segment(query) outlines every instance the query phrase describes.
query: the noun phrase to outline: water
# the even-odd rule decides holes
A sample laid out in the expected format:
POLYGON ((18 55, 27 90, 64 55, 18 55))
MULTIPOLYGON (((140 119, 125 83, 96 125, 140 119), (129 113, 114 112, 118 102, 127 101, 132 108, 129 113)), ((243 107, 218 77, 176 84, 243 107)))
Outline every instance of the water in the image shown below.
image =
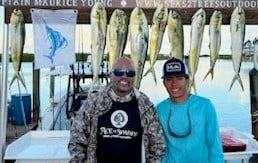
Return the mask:
MULTIPOLYGON (((216 109, 217 114, 220 127, 232 127, 240 131, 244 132, 251 133, 251 116, 250 95, 249 72, 253 67, 253 62, 243 62, 241 66, 240 76, 243 82, 244 88, 243 92, 238 82, 235 82, 230 92, 229 87, 231 83, 234 73, 233 66, 231 60, 217 60, 215 68, 213 81, 209 75, 204 82, 203 79, 207 72, 209 68, 209 58, 201 58, 199 64, 197 73, 195 78, 196 82, 197 94, 209 98, 213 103, 216 109)), ((152 101, 156 104, 163 99, 169 97, 163 85, 161 78, 163 65, 165 61, 158 61, 155 66, 156 74, 159 82, 155 85, 152 75, 150 74, 142 80, 141 90, 147 94, 148 94, 152 101)), ((230 163, 239 163, 243 161, 237 160, 231 160, 230 163)), ((149 67, 149 63, 146 63, 146 68, 149 67)))
MULTIPOLYGON (((241 131, 251 133, 251 116, 250 105, 249 72, 253 67, 253 62, 244 62, 242 63, 240 75, 244 85, 244 91, 242 91, 238 82, 235 82, 230 92, 229 87, 234 74, 233 66, 231 60, 218 60, 215 67, 213 81, 209 75, 204 82, 203 79, 209 68, 209 58, 201 58, 199 64, 197 73, 195 78, 196 82, 197 94, 211 99, 216 109, 220 127, 233 127, 241 131)), ((168 95, 163 85, 161 77, 162 75, 162 68, 165 61, 156 61, 155 68, 157 79, 157 86, 155 83, 151 74, 149 74, 142 79, 140 90, 146 93, 155 104, 168 97, 168 95)), ((49 69, 50 68, 40 69, 41 78, 40 83, 41 86, 40 91, 41 114, 43 114, 44 110, 48 106, 50 93, 49 89, 50 85, 49 78, 50 80, 49 69)), ((60 75, 56 77, 55 90, 57 99, 62 96, 60 92, 66 92, 68 75, 60 75)), ((25 80, 28 88, 28 92, 32 94, 32 64, 28 63, 22 63, 22 69, 23 75, 27 77, 25 80)), ((10 95, 18 92, 18 88, 16 83, 14 83, 9 92, 10 95)), ((9 81, 13 74, 13 69, 11 64, 9 64, 9 81)), ((145 62, 145 72, 149 66, 149 62, 145 62)), ((26 91, 21 86, 21 91, 24 92, 26 91)), ((91 80, 85 82, 91 84, 91 80)))
MULTIPOLYGON (((253 62, 244 62, 242 63, 240 75, 244 85, 244 92, 237 81, 229 92, 229 87, 234 74, 233 66, 231 60, 218 60, 215 67, 213 81, 209 75, 204 82, 203 79, 209 68, 209 58, 201 58, 199 64, 198 70, 195 78, 196 82, 197 94, 211 99, 216 109, 220 127, 233 127, 243 132, 251 133, 251 121, 249 79, 249 72, 253 67, 253 62)), ((157 86, 155 83, 151 74, 149 74, 142 79, 140 90, 146 93, 155 104, 168 97, 168 95, 163 85, 161 77, 162 75, 162 68, 165 61, 157 61, 155 65, 157 80, 157 86)), ((50 83, 49 81, 50 77, 49 72, 50 68, 40 69, 41 80, 40 81, 40 91, 41 115, 43 115, 45 110, 49 105, 50 89, 49 91, 50 83)), ((57 75, 55 82, 55 90, 57 99, 61 97, 63 93, 67 89, 68 77, 67 75, 57 75)), ((28 93, 32 93, 32 63, 22 63, 22 70, 28 89, 28 93)), ((9 96, 18 92, 18 88, 15 82, 9 91, 9 96)), ((8 78, 11 79, 13 75, 13 69, 11 64, 9 64, 9 74, 8 78)), ((144 73, 149 67, 149 62, 146 62, 144 73)), ((27 93, 24 88, 20 87, 23 93, 27 93)), ((241 161, 233 160, 232 163, 238 163, 241 161)), ((65 69, 62 67, 57 67, 56 70, 65 69)), ((85 82, 87 83, 91 83, 91 79, 85 82)))
MULTIPOLYGON (((214 77, 213 81, 209 75, 204 82, 203 79, 207 72, 209 68, 209 58, 201 58, 199 64, 197 73, 195 78, 196 82, 197 95, 208 97, 212 101, 216 109, 220 127, 234 127, 241 131, 247 132, 251 133, 251 122, 250 103, 249 76, 249 72, 253 67, 253 62, 244 62, 242 63, 240 75, 244 85, 244 91, 242 91, 240 86, 238 82, 235 82, 230 92, 229 87, 231 83, 234 73, 233 66, 231 60, 217 60, 215 68, 214 73, 214 77)), ((164 61, 159 61, 156 65, 156 70, 158 81, 156 86, 153 80, 151 74, 142 79, 142 86, 141 90, 148 94, 152 100, 155 104, 168 96, 161 79, 162 72, 162 68, 164 61)), ((145 67, 149 66, 148 62, 145 67)))

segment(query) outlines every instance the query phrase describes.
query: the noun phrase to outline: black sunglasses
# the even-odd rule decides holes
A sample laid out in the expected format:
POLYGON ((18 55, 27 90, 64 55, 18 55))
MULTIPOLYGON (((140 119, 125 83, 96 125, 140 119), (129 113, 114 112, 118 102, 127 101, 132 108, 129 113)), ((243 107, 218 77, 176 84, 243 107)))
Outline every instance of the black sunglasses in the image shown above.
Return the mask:
POLYGON ((125 69, 117 68, 113 70, 113 72, 115 76, 119 76, 119 77, 124 75, 124 74, 128 77, 134 77, 135 75, 135 71, 133 70, 125 69))

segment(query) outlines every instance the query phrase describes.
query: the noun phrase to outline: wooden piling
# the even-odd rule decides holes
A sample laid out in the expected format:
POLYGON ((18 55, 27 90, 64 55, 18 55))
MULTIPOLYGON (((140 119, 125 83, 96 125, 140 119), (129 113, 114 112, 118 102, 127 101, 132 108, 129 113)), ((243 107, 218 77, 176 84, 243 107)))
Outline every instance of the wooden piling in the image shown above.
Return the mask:
POLYGON ((34 69, 34 61, 33 63, 33 122, 38 122, 40 118, 39 115, 40 117, 40 70, 38 69, 34 69))
POLYGON ((258 70, 254 68, 249 72, 250 87, 250 91, 251 109, 251 115, 252 129, 252 133, 257 141, 258 139, 258 70))

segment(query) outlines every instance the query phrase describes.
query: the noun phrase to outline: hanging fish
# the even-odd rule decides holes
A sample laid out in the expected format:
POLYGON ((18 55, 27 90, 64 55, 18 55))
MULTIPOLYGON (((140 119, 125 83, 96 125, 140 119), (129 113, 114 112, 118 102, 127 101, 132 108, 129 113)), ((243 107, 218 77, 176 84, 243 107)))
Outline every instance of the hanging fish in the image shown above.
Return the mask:
POLYGON ((214 75, 214 69, 216 62, 216 61, 218 57, 221 45, 221 29, 222 19, 222 15, 221 11, 219 11, 215 10, 212 15, 210 20, 209 29, 210 42, 209 46, 210 50, 210 68, 205 76, 203 80, 205 80, 208 75, 211 74, 211 78, 213 79, 214 75))
POLYGON ((204 10, 203 9, 199 9, 193 16, 192 19, 190 41, 189 61, 190 77, 190 85, 189 83, 190 90, 192 86, 195 93, 196 93, 195 76, 196 73, 198 68, 200 52, 203 38, 203 35, 204 27, 206 19, 206 14, 204 10))
POLYGON ((170 10, 168 18, 168 35, 170 46, 171 51, 170 52, 170 56, 172 57, 179 58, 177 59, 183 60, 184 56, 184 35, 183 26, 182 22, 181 17, 178 12, 170 10))
POLYGON ((107 14, 104 6, 101 2, 97 2, 93 7, 91 11, 90 19, 91 21, 91 41, 92 39, 91 46, 91 50, 92 56, 91 58, 92 64, 93 82, 91 88, 92 90, 94 86, 100 86, 99 77, 100 68, 102 60, 104 53, 106 41, 107 23, 107 14))
POLYGON ((152 73, 155 83, 157 83, 156 75, 154 66, 160 51, 162 43, 164 33, 167 21, 168 14, 168 10, 166 6, 163 3, 158 5, 154 13, 152 23, 152 27, 150 41, 149 55, 150 63, 150 67, 144 75, 145 76, 150 72, 152 73))
POLYGON ((128 18, 126 14, 123 10, 119 9, 115 9, 112 14, 110 19, 109 26, 109 42, 110 46, 109 47, 109 62, 110 70, 115 60, 119 57, 123 56, 123 53, 126 45, 128 29, 128 18))
POLYGON ((138 7, 135 7, 132 12, 130 18, 129 33, 131 49, 131 58, 134 64, 134 65, 136 72, 135 80, 134 85, 137 88, 139 88, 141 83, 142 75, 147 54, 148 45, 149 31, 148 26, 147 19, 142 9, 138 7))
POLYGON ((14 9, 11 15, 10 20, 10 46, 12 63, 15 73, 10 83, 10 88, 13 83, 15 79, 16 79, 21 82, 25 89, 26 89, 24 78, 21 76, 20 71, 22 59, 24 46, 25 42, 25 29, 24 16, 21 10, 14 9))
POLYGON ((229 88, 230 91, 233 85, 236 80, 238 81, 243 91, 244 89, 243 84, 239 72, 240 74, 241 64, 242 54, 244 41, 245 31, 245 13, 242 7, 236 7, 233 11, 231 16, 230 23, 231 41, 231 49, 232 61, 235 73, 229 88))

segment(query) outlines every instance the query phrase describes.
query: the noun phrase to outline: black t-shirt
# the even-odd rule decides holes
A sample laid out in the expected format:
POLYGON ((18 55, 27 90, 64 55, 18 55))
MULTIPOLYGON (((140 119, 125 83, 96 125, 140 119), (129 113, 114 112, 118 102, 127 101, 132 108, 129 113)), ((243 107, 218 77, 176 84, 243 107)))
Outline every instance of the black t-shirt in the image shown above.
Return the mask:
POLYGON ((121 103, 119 102, 113 102, 112 107, 107 113, 99 117, 98 123, 97 150, 97 159, 98 163, 141 163, 141 149, 142 135, 142 131, 139 113, 138 103, 135 97, 134 99, 128 102, 121 103))

